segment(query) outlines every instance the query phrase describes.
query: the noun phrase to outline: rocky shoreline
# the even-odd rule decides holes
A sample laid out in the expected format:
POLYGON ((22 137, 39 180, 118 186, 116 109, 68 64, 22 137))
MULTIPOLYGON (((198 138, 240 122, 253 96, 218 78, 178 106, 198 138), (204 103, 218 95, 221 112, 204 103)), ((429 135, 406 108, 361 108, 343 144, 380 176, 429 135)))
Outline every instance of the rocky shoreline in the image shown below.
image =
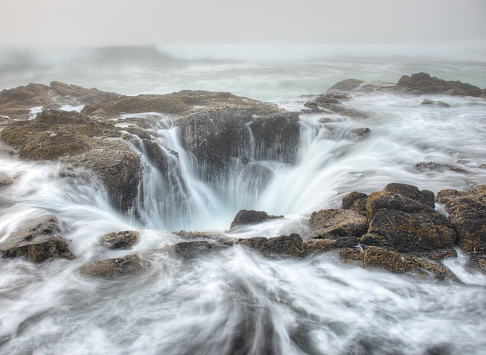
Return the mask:
MULTIPOLYGON (((10 147, 10 153, 22 159, 38 161, 59 161, 64 165, 63 178, 99 179, 114 205, 120 212, 138 214, 139 185, 143 174, 141 151, 145 153, 167 182, 175 181, 178 173, 174 165, 179 158, 177 153, 156 143, 157 129, 162 123, 155 118, 161 116, 179 129, 183 146, 200 165, 199 178, 210 184, 215 184, 227 174, 230 161, 236 160, 245 166, 255 158, 294 164, 299 142, 299 115, 279 108, 275 105, 224 93, 184 91, 167 95, 126 96, 54 82, 50 86, 33 84, 0 92, 0 139, 10 147), (66 111, 66 105, 73 108, 81 106, 80 110, 66 111), (137 116, 149 112, 154 116, 137 116)), ((188 259, 220 252, 235 247, 250 248, 265 257, 303 258, 330 252, 343 263, 387 270, 394 273, 412 273, 418 275, 433 275, 441 279, 454 279, 454 274, 441 261, 445 259, 457 257, 457 248, 470 257, 469 267, 486 272, 486 184, 467 191, 448 189, 435 193, 407 184, 393 183, 368 195, 356 190, 343 197, 341 209, 316 210, 309 217, 310 235, 291 234, 286 236, 267 235, 251 238, 233 238, 231 234, 242 225, 260 223, 285 216, 272 216, 262 211, 241 210, 232 222, 228 232, 221 235, 204 232, 174 232, 189 241, 168 246, 163 250, 176 257, 188 259), (442 206, 446 214, 436 211, 436 202, 442 206)), ((413 95, 434 94, 486 97, 486 91, 469 84, 441 80, 424 73, 402 77, 397 84, 381 83, 367 83, 354 79, 341 82, 332 87, 328 93, 306 103, 302 113, 335 113, 353 118, 366 118, 367 113, 341 105, 349 98, 349 93, 387 91, 413 95)), ((62 237, 63 228, 55 215, 30 220, 0 244, 0 251, 5 258, 23 257, 32 262, 39 263, 58 258, 75 259, 69 248, 69 241, 62 237)), ((130 254, 123 257, 92 262, 77 270, 81 276, 111 278, 143 272, 151 264, 140 255, 130 254)), ((99 247, 130 250, 140 237, 140 231, 123 231, 100 236, 99 247)), ((349 132, 354 141, 366 139, 370 129, 364 128, 349 132)), ((0 188, 6 188, 14 182, 0 174, 0 188)), ((447 103, 425 100, 422 104, 447 108, 447 103)))

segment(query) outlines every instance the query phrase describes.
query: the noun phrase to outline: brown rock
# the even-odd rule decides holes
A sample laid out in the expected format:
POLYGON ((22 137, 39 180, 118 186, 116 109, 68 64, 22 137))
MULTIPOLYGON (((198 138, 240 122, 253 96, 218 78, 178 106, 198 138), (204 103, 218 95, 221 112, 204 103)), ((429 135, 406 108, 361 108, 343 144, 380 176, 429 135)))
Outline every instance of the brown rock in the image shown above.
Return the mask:
POLYGON ((392 210, 401 211, 409 213, 430 213, 432 214, 437 213, 434 209, 422 203, 394 192, 385 192, 375 192, 371 193, 367 201, 367 215, 369 219, 372 219, 376 213, 383 211, 388 211, 392 210))
POLYGON ((231 224, 230 229, 231 230, 237 226, 241 225, 250 224, 254 224, 263 222, 272 219, 279 218, 283 218, 283 216, 279 216, 269 215, 263 211, 247 210, 240 210, 235 217, 231 224))
POLYGON ((359 244, 358 238, 352 236, 350 237, 342 237, 335 240, 325 239, 314 239, 304 242, 304 247, 308 253, 321 253, 337 249, 345 248, 354 247, 359 244))
POLYGON ((405 75, 401 77, 396 87, 402 90, 417 94, 443 94, 479 97, 482 95, 482 90, 476 86, 456 81, 447 81, 433 77, 426 73, 416 73, 409 76, 405 75))
POLYGON ((377 212, 371 221, 368 233, 379 236, 384 240, 386 244, 392 247, 399 252, 416 252, 427 251, 437 249, 448 249, 453 248, 457 238, 455 232, 447 218, 439 214, 423 213, 406 213, 402 211, 393 210, 377 212))
POLYGON ((82 276, 90 277, 94 278, 115 279, 122 276, 129 275, 138 274, 148 267, 148 263, 144 261, 136 254, 132 254, 121 258, 110 259, 89 263, 78 270, 78 273, 82 276))
POLYGON ((121 231, 109 233, 105 235, 100 238, 99 245, 100 245, 109 249, 128 249, 132 247, 132 246, 137 240, 139 236, 139 233, 134 231, 121 231))
POLYGON ((366 194, 355 191, 354 191, 350 193, 349 193, 342 198, 342 203, 341 208, 344 209, 352 209, 352 208, 355 203, 356 202, 360 200, 365 200, 369 197, 366 194))
POLYGON ((38 263, 57 258, 74 259, 75 257, 70 250, 67 240, 60 236, 55 234, 60 231, 59 223, 55 217, 50 216, 48 217, 42 217, 33 219, 25 223, 21 228, 16 231, 6 240, 0 244, 0 251, 4 257, 10 258, 17 257, 24 257, 29 261, 38 263))
POLYGON ((302 238, 297 234, 292 234, 288 236, 281 236, 267 239, 259 237, 239 240, 239 244, 255 249, 265 256, 268 257, 272 255, 277 255, 295 257, 301 257, 305 256, 306 252, 302 238))
POLYGON ((313 234, 315 238, 333 238, 347 236, 354 236, 359 237, 366 233, 368 226, 368 221, 366 218, 351 210, 335 209, 331 209, 327 210, 323 210, 312 213, 310 217, 309 222, 314 230, 313 234))

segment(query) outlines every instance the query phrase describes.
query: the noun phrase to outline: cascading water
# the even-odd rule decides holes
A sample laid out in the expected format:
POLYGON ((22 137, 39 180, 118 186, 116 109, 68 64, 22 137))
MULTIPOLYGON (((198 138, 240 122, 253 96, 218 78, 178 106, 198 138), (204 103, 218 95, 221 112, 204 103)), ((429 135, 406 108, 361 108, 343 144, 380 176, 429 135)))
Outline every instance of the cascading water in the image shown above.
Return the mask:
MULTIPOLYGON (((405 182, 436 192, 445 188, 466 189, 486 182, 485 164, 486 106, 483 99, 445 96, 405 96, 381 93, 357 94, 343 105, 370 113, 368 118, 352 119, 336 114, 300 114, 299 150, 294 164, 270 159, 252 138, 252 123, 245 126, 248 142, 237 158, 229 159, 227 172, 212 182, 204 179, 206 167, 185 149, 176 125, 166 117, 153 115, 157 137, 151 140, 165 153, 168 175, 162 174, 147 152, 154 147, 133 135, 133 146, 141 156, 143 169, 136 209, 129 217, 114 210, 100 180, 86 172, 67 171, 61 164, 24 162, 0 149, 0 169, 12 182, 0 187, 0 237, 2 241, 30 217, 56 214, 76 260, 59 259, 38 265, 20 259, 0 259, 0 354, 271 354, 484 354, 486 325, 486 276, 465 267, 468 257, 459 251, 459 257, 444 262, 458 279, 439 281, 435 279, 342 265, 331 252, 299 259, 268 259, 238 245, 218 253, 187 260, 173 257, 164 247, 187 240, 169 232, 182 229, 197 231, 212 230, 230 237, 269 237, 296 232, 306 236, 309 213, 322 208, 338 208, 343 195, 354 190, 368 193, 382 189, 389 182, 405 182), (151 267, 140 275, 113 280, 82 278, 76 271, 88 262, 120 257, 130 253, 139 254, 151 267), (226 232, 236 212, 241 208, 263 210, 271 214, 283 214, 285 218, 226 232), (97 245, 100 235, 119 230, 140 230, 140 238, 131 250, 104 250, 97 245), (448 102, 449 108, 421 105, 424 98, 448 102), (356 138, 355 129, 371 129, 365 139, 356 138)), ((318 72, 327 67, 357 78, 364 67, 368 76, 383 69, 380 65, 347 63, 318 64, 318 72)), ((228 90, 228 78, 207 70, 215 90, 228 90), (217 87, 214 77, 223 78, 217 87)), ((309 97, 299 97, 280 102, 282 107, 299 112, 309 97)), ((260 86, 281 72, 259 73, 260 86)), ((255 71, 251 65, 235 64, 236 70, 255 71)), ((268 68, 287 68, 286 81, 294 67, 281 64, 268 68)), ((396 63, 388 74, 407 72, 396 63)), ((282 98, 270 90, 260 97, 282 98)), ((443 71, 450 74, 454 64, 444 64, 443 71)), ((473 62, 469 67, 473 73, 482 64, 473 62)), ((163 79, 174 74, 163 72, 163 79)), ((309 63, 307 70, 316 71, 309 63)), ((146 81, 155 81, 147 74, 146 81)))

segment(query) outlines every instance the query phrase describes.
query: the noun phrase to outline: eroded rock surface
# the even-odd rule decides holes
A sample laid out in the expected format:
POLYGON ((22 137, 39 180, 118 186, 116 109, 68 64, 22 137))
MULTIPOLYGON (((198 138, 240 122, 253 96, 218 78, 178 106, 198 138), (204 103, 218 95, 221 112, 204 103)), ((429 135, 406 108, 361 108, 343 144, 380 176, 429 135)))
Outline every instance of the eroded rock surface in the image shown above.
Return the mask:
POLYGON ((29 261, 36 263, 40 263, 52 259, 60 258, 69 259, 75 259, 74 254, 70 251, 68 241, 64 238, 56 234, 60 232, 61 229, 57 218, 52 216, 35 218, 26 222, 16 231, 9 236, 5 241, 0 244, 0 251, 4 257, 10 258, 17 257, 24 257, 29 261))
POLYGON ((148 263, 143 260, 136 254, 132 254, 119 258, 109 259, 90 263, 84 266, 77 271, 82 276, 95 278, 114 279, 127 275, 135 275, 140 273, 149 266, 148 263))
POLYGON ((240 210, 235 217, 231 224, 230 229, 231 230, 241 225, 250 224, 254 224, 263 222, 272 219, 279 218, 283 218, 283 216, 279 216, 269 215, 265 211, 245 210, 240 210))

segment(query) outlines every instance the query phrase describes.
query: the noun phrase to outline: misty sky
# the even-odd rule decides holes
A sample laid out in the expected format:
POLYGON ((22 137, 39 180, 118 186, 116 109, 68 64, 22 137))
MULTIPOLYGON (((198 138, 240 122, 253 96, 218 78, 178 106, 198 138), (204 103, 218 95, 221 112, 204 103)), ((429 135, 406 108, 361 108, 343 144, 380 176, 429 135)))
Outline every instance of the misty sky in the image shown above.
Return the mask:
POLYGON ((147 44, 157 42, 225 42, 238 43, 261 42, 299 42, 353 44, 386 43, 486 41, 486 0, 248 0, 27 0, 0 0, 1 28, 0 45, 71 46, 137 44, 147 44))

